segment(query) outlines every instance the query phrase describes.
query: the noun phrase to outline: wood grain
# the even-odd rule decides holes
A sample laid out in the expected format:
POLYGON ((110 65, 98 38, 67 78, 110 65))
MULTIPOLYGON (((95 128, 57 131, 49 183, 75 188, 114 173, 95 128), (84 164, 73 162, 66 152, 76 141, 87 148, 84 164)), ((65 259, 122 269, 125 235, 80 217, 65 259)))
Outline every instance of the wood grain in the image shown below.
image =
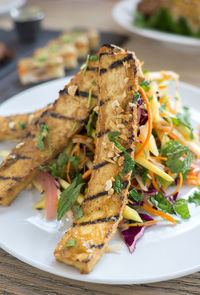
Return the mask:
POLYGON ((175 294, 177 295, 200 294, 200 273, 196 273, 186 277, 165 282, 151 284, 133 285, 123 285, 119 286, 115 285, 101 285, 76 281, 63 278, 43 272, 24 263, 11 256, 4 251, 0 249, 0 294, 5 295, 67 295, 65 294, 74 295, 80 294, 83 295, 109 295, 113 294, 118 295, 124 294, 125 295, 164 295, 175 294))
MULTIPOLYGON (((30 266, 20 261, 8 254, 4 251, 0 249, 0 295, 85 295, 145 295, 167 295, 171 294, 184 295, 200 294, 200 272, 185 277, 164 282, 151 284, 115 286, 113 285, 102 285, 80 282, 66 279, 46 273, 30 266)), ((121 32, 126 32, 121 28, 112 20, 111 12, 112 6, 117 2, 114 0, 72 0, 47 0, 43 1, 37 0, 29 0, 28 4, 38 5, 42 7, 46 15, 44 22, 45 28, 69 29, 76 26, 85 26, 99 28, 105 30, 111 30, 121 32)), ((195 85, 200 86, 200 58, 199 49, 192 49, 188 47, 178 46, 173 46, 130 34, 130 38, 125 47, 135 51, 140 59, 145 61, 145 68, 152 70, 172 70, 177 71, 180 75, 182 80, 195 85)), ((0 20, 0 28, 11 28, 12 24, 8 16, 2 16, 0 20)))

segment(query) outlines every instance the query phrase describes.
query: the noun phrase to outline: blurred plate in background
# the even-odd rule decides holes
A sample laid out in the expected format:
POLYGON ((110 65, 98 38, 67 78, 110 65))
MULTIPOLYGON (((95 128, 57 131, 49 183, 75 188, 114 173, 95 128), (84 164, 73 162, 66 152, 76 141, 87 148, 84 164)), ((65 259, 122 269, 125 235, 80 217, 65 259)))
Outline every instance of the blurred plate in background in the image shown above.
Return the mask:
POLYGON ((127 30, 136 34, 149 38, 165 42, 168 42, 176 44, 195 46, 200 46, 200 40, 199 40, 195 38, 182 36, 180 35, 167 33, 149 29, 145 29, 139 28, 134 25, 134 12, 136 11, 137 5, 140 0, 124 0, 126 1, 121 1, 114 6, 113 11, 113 17, 117 23, 127 30))
POLYGON ((14 8, 16 8, 22 6, 24 3, 25 5, 26 0, 0 0, 0 15, 6 13, 7 13, 13 9, 14 8))

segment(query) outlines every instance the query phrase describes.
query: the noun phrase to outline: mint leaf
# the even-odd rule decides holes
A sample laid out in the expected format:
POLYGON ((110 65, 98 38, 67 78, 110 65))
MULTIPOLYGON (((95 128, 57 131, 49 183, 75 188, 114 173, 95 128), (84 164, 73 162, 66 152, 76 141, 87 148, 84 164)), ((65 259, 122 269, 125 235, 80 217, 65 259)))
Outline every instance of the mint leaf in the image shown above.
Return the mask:
POLYGON ((113 132, 108 133, 108 137, 111 142, 115 143, 116 147, 122 151, 126 151, 127 150, 123 147, 121 145, 116 138, 116 137, 120 135, 120 132, 116 131, 111 131, 113 132))
POLYGON ((80 205, 74 205, 73 208, 73 210, 75 214, 74 218, 77 219, 81 218, 83 215, 83 213, 80 207, 80 205))
POLYGON ((132 199, 137 202, 140 201, 142 201, 144 197, 143 195, 138 193, 138 191, 134 188, 130 191, 129 192, 129 198, 132 199))
POLYGON ((189 219, 190 217, 189 209, 188 208, 187 201, 184 199, 177 199, 179 200, 175 201, 174 206, 175 211, 184 219, 189 219))
POLYGON ((71 239, 66 243, 66 247, 71 247, 75 246, 75 240, 73 238, 69 238, 71 239))
POLYGON ((159 193, 160 194, 158 194, 154 196, 150 197, 150 200, 154 206, 166 213, 172 214, 176 214, 175 213, 173 206, 167 199, 163 197, 163 195, 159 193))
POLYGON ((57 218, 58 220, 62 220, 61 219, 64 215, 67 212, 71 209, 77 199, 79 193, 84 183, 82 181, 82 176, 80 175, 78 175, 73 181, 68 188, 63 191, 60 196, 59 203, 58 201, 57 218))
POLYGON ((136 91, 133 98, 135 104, 139 99, 140 97, 140 92, 138 91, 136 91))
POLYGON ((38 142, 37 146, 40 150, 44 150, 44 142, 43 141, 44 137, 42 135, 38 135, 37 138, 38 142))
POLYGON ((99 60, 99 56, 90 56, 90 60, 92 61, 96 61, 99 60))

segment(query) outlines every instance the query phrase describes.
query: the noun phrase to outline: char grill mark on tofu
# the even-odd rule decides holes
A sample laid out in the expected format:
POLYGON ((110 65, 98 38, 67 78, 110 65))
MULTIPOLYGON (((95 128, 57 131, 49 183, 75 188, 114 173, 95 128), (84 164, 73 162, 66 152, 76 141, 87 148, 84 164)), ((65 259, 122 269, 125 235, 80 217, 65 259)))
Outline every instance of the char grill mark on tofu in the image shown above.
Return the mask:
MULTIPOLYGON (((76 267, 80 269, 81 273, 89 273, 102 256, 106 249, 109 240, 115 232, 122 217, 123 209, 126 203, 127 192, 127 188, 123 188, 120 195, 114 192, 112 187, 116 176, 120 173, 121 169, 117 161, 107 163, 99 169, 110 151, 114 153, 113 145, 108 138, 108 134, 104 134, 96 139, 96 149, 93 167, 98 167, 92 170, 91 178, 88 185, 88 190, 85 200, 81 206, 83 217, 74 221, 74 226, 71 227, 57 246, 54 253, 56 260, 76 267), (66 248, 66 244, 71 238, 75 239, 75 246, 66 248), (102 245, 102 247, 95 247, 92 245, 102 245)), ((102 130, 119 131, 116 127, 114 130, 110 122, 116 118, 114 110, 111 113, 112 105, 117 98, 119 105, 122 109, 125 115, 130 114, 128 106, 129 102, 132 102, 132 98, 137 88, 142 76, 141 69, 138 69, 136 77, 134 77, 134 73, 135 67, 141 67, 135 56, 131 60, 128 52, 121 51, 120 53, 102 56, 99 62, 99 69, 107 69, 103 75, 99 71, 99 100, 98 104, 103 103, 100 108, 97 122, 96 133, 102 132, 102 130), (121 65, 110 69, 111 64, 120 60, 126 60, 121 65)), ((134 119, 126 125, 125 129, 128 133, 127 136, 131 136, 132 131, 137 135, 137 108, 136 105, 133 111, 134 119)), ((133 143, 126 141, 121 143, 127 149, 131 156, 133 156, 135 147, 133 143)), ((130 172, 121 178, 126 187, 130 177, 130 172)), ((115 49, 110 48, 110 51, 115 49)))
MULTIPOLYGON (((80 97, 88 98, 89 94, 89 92, 84 91, 77 89, 75 93, 75 96, 80 97)), ((60 91, 60 93, 67 94, 69 94, 68 91, 67 87, 66 89, 65 87, 64 89, 60 91)), ((92 98, 93 98, 97 99, 98 97, 98 95, 94 94, 92 94, 92 98)))
POLYGON ((100 192, 94 195, 90 196, 86 198, 85 198, 83 202, 85 202, 90 201, 103 196, 108 195, 108 191, 104 191, 100 192))
POLYGON ((116 214, 118 215, 107 217, 101 218, 90 221, 78 223, 73 223, 73 227, 80 226, 78 227, 82 226, 93 225, 100 223, 116 222, 119 218, 119 214, 116 214))
POLYGON ((90 71, 94 71, 98 72, 99 68, 97 67, 87 67, 87 69, 85 70, 90 71))
POLYGON ((96 170, 105 166, 110 162, 106 161, 103 161, 103 162, 96 164, 98 165, 93 166, 93 170, 96 170))
MULTIPOLYGON (((89 91, 92 86, 93 98, 98 98, 98 91, 97 86, 91 84, 94 80, 97 84, 97 77, 98 73, 95 71, 89 71, 84 74, 82 69, 71 81, 66 87, 75 86, 82 90, 77 93, 81 96, 85 96, 81 100, 77 100, 77 95, 71 95, 66 93, 66 91, 61 91, 57 100, 53 104, 49 106, 47 112, 44 108, 40 113, 41 116, 32 124, 31 128, 23 139, 23 146, 16 146, 11 152, 11 154, 18 154, 28 158, 18 161, 16 161, 10 165, 9 157, 2 162, 0 166, 0 205, 8 206, 17 196, 32 180, 35 176, 40 165, 44 165, 62 151, 67 145, 69 137, 70 138, 81 129, 81 125, 88 117, 90 112, 97 104, 97 99, 93 99, 91 103, 91 107, 88 110, 86 95, 88 96, 89 91), (50 150, 46 140, 44 142, 44 149, 42 150, 38 148, 38 137, 40 134, 40 128, 41 124, 47 125, 49 129, 48 133, 52 152, 50 150), (72 127, 77 119, 81 124, 73 131, 72 127)), ((89 67, 94 67, 98 66, 98 61, 89 61, 89 67)))
POLYGON ((101 131, 98 133, 97 134, 97 138, 99 138, 106 134, 108 134, 110 131, 110 129, 106 129, 105 131, 101 131))

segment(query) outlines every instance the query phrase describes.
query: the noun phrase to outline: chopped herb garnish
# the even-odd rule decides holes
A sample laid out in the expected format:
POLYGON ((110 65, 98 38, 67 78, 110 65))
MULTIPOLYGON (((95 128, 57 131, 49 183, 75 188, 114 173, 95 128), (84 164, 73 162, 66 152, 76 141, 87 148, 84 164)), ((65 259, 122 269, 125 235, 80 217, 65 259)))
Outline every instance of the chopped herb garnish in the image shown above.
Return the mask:
POLYGON ((35 57, 35 61, 39 62, 43 62, 47 60, 47 56, 43 55, 40 55, 35 57))
POLYGON ((99 60, 99 56, 90 56, 90 58, 88 58, 92 61, 96 61, 99 60))
POLYGON ((19 121, 18 120, 18 125, 20 130, 24 130, 26 128, 26 124, 19 121))
POLYGON ((85 63, 83 71, 83 75, 85 75, 86 71, 87 71, 88 65, 90 59, 90 55, 88 54, 86 59, 86 63, 85 63))
POLYGON ((189 219, 190 217, 190 215, 187 202, 185 199, 179 199, 175 201, 174 206, 175 211, 184 219, 189 219))
POLYGON ((129 192, 129 198, 137 202, 140 201, 142 201, 144 197, 143 194, 139 194, 137 190, 134 188, 130 191, 129 192))
POLYGON ((175 212, 172 204, 165 198, 164 197, 163 195, 159 193, 159 194, 156 195, 151 197, 150 198, 151 203, 156 207, 164 212, 171 214, 175 214, 175 212))
POLYGON ((124 152, 124 161, 123 166, 124 164, 123 170, 121 172, 122 175, 126 175, 127 174, 131 171, 132 171, 135 165, 135 163, 131 157, 127 152, 124 152))
POLYGON ((80 205, 74 205, 73 208, 74 214, 75 212, 74 218, 77 219, 81 218, 83 215, 83 213, 80 207, 80 205))
POLYGON ((95 80, 93 80, 92 83, 93 86, 97 85, 96 84, 95 80))
POLYGON ((95 130, 97 118, 97 113, 93 110, 89 117, 89 118, 88 122, 86 126, 87 134, 89 136, 91 136, 94 130, 95 130))
POLYGON ((149 89, 149 84, 152 82, 150 80, 146 80, 146 81, 140 83, 140 85, 145 91, 149 91, 150 87, 149 89))
POLYGON ((140 97, 140 92, 138 91, 136 91, 134 95, 134 98, 133 99, 135 104, 139 99, 140 97))
POLYGON ((89 92, 88 99, 87 108, 90 108, 91 107, 92 97, 92 89, 90 89, 89 92))
POLYGON ((84 183, 82 181, 82 176, 79 174, 67 188, 61 193, 60 198, 58 204, 57 215, 57 219, 60 220, 64 215, 67 212, 71 209, 77 199, 79 193, 84 183))
POLYGON ((167 102, 166 102, 162 104, 159 109, 160 113, 162 113, 166 110, 167 104, 167 102))
POLYGON ((190 116, 189 109, 186 107, 182 108, 184 109, 184 115, 183 113, 179 113, 177 114, 177 118, 173 118, 173 116, 171 119, 173 123, 174 124, 178 126, 181 125, 183 125, 190 130, 190 139, 194 139, 193 128, 189 120, 190 120, 190 116))
POLYGON ((73 126, 72 128, 72 132, 75 131, 75 130, 78 126, 79 122, 77 121, 76 121, 73 126))
POLYGON ((200 206, 200 186, 198 186, 198 191, 195 191, 190 197, 189 195, 188 201, 189 203, 193 203, 197 206, 200 206))
POLYGON ((69 238, 71 239, 66 243, 66 247, 71 247, 75 246, 75 240, 73 238, 69 238))
POLYGON ((108 133, 108 137, 111 142, 115 143, 116 147, 119 149, 124 152, 124 166, 122 171, 121 172, 122 175, 124 175, 128 173, 134 169, 135 163, 124 147, 122 147, 118 140, 115 138, 120 135, 120 132, 116 131, 115 131, 108 133))
POLYGON ((185 179, 190 170, 190 167, 194 157, 186 146, 181 145, 177 140, 169 140, 166 145, 162 150, 162 155, 165 157, 167 157, 167 161, 165 163, 168 168, 169 166, 170 171, 173 173, 182 173, 184 178, 185 179), (186 155, 184 161, 180 159, 183 155, 186 155))
POLYGON ((47 138, 48 142, 48 143, 50 154, 52 154, 52 151, 50 142, 49 131, 49 127, 47 125, 43 124, 41 124, 40 129, 40 135, 37 136, 38 141, 38 145, 37 145, 40 150, 44 150, 44 139, 47 138))
POLYGON ((118 174, 113 185, 113 188, 116 193, 119 194, 121 193, 123 186, 121 176, 118 174))
POLYGON ((68 43, 72 41, 72 40, 71 36, 67 35, 63 36, 61 40, 62 40, 63 43, 68 43))

